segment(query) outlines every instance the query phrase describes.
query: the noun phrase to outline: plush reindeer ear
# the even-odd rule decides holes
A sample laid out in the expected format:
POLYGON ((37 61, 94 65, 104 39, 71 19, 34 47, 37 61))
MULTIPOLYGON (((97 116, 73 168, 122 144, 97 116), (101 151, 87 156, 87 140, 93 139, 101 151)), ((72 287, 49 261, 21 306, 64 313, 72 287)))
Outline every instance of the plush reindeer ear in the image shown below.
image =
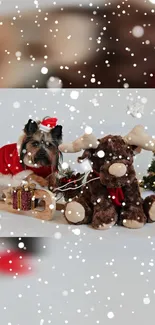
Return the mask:
POLYGON ((31 135, 35 133, 38 129, 38 124, 34 121, 31 119, 30 118, 27 124, 26 124, 24 128, 24 133, 25 131, 26 135, 31 135))
POLYGON ((135 155, 140 154, 142 150, 142 148, 138 146, 132 146, 132 147, 134 154, 135 155))
POLYGON ((92 154, 93 154, 93 150, 91 149, 87 149, 82 153, 84 154, 80 157, 78 157, 77 161, 79 162, 77 163, 82 163, 84 159, 85 160, 86 159, 91 160, 92 154))
POLYGON ((58 140, 60 142, 62 139, 62 126, 61 125, 57 125, 56 127, 51 130, 51 132, 52 138, 58 140))

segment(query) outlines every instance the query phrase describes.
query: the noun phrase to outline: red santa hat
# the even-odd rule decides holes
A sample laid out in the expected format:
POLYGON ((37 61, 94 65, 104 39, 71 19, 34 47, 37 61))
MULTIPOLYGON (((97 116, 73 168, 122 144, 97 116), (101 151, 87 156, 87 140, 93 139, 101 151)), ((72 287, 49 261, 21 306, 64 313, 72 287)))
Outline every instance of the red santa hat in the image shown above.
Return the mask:
POLYGON ((58 119, 56 118, 47 118, 49 119, 45 119, 39 124, 39 128, 40 130, 48 133, 49 132, 54 128, 56 127, 58 119))

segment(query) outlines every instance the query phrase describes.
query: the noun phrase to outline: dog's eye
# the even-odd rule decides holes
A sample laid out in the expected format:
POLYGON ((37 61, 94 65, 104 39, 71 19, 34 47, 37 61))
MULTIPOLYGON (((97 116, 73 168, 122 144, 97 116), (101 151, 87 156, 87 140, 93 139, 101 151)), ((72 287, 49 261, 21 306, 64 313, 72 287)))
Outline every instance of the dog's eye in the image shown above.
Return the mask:
POLYGON ((53 145, 51 143, 47 142, 46 143, 46 147, 48 148, 52 148, 53 145))
POLYGON ((34 147, 38 147, 39 146, 39 142, 37 141, 35 141, 32 143, 34 147))

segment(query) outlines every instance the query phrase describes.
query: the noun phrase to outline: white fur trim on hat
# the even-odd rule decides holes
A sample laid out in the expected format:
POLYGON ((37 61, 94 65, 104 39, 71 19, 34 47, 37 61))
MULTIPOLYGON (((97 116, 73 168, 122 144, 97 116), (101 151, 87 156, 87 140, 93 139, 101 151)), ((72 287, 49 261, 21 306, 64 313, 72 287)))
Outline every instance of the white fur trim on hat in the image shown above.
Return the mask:
POLYGON ((41 124, 40 123, 39 128, 40 130, 46 132, 46 133, 50 132, 53 127, 52 128, 41 124))

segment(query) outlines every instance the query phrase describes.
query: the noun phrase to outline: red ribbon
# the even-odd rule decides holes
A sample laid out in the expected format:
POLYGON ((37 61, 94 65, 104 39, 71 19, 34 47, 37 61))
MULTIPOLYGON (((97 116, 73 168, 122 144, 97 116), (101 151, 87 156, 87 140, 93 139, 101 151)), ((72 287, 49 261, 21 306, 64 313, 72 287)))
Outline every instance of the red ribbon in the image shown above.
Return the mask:
POLYGON ((111 197, 112 200, 116 206, 121 206, 122 204, 123 199, 124 201, 124 194, 122 188, 107 188, 108 192, 111 197))
MULTIPOLYGON (((124 194, 122 188, 107 188, 108 192, 111 197, 112 200, 116 206, 121 206, 124 199, 124 194)), ((99 173, 97 171, 93 170, 93 173, 97 176, 99 176, 99 173)))
POLYGON ((10 252, 4 252, 0 253, 0 272, 5 274, 8 275, 16 275, 14 274, 23 275, 30 274, 30 273, 32 270, 27 257, 21 253, 17 251, 12 251, 14 252, 8 251, 10 252))

